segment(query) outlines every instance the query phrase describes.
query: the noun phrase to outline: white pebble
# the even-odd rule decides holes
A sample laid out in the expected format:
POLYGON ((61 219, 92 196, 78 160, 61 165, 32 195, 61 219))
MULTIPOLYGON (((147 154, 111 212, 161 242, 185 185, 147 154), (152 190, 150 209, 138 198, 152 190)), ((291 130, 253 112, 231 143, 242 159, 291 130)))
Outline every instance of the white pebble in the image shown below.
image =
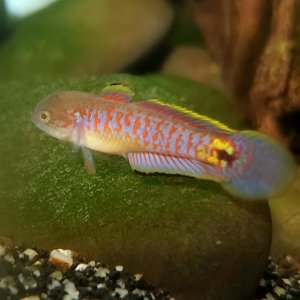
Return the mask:
POLYGON ((13 264, 15 263, 15 261, 14 257, 10 254, 6 254, 4 257, 5 260, 13 264))
POLYGON ((115 292, 119 294, 120 298, 124 298, 128 293, 128 290, 121 288, 117 288, 116 287, 115 292))
POLYGON ((273 296, 272 294, 268 293, 266 295, 266 299, 269 300, 276 300, 273 296))
POLYGON ((118 279, 116 283, 118 287, 124 289, 125 287, 125 283, 122 279, 118 279))
POLYGON ((263 287, 265 287, 266 286, 266 282, 264 278, 263 277, 260 281, 259 285, 263 287))
POLYGON ((271 283, 272 287, 276 286, 276 283, 272 278, 271 283))
POLYGON ((151 291, 150 295, 152 299, 153 300, 155 299, 155 297, 151 291))
POLYGON ((50 284, 47 285, 47 288, 50 290, 57 288, 55 287, 60 287, 61 285, 62 284, 58 281, 54 279, 53 279, 50 284))
POLYGON ((53 272, 49 275, 49 276, 56 280, 60 281, 61 279, 62 281, 63 276, 62 272, 58 270, 57 270, 53 272))
POLYGON ((8 287, 11 293, 11 294, 16 295, 17 295, 18 291, 18 289, 13 285, 9 285, 8 287))
POLYGON ((101 267, 99 267, 96 272, 95 275, 97 277, 105 278, 110 273, 109 269, 101 267))
POLYGON ((41 274, 39 270, 35 270, 33 273, 36 277, 40 277, 41 274))
POLYGON ((279 296, 284 295, 286 292, 284 288, 277 286, 275 287, 273 288, 275 289, 273 289, 275 293, 279 296))
POLYGON ((80 265, 79 263, 75 269, 75 271, 78 271, 83 272, 88 266, 88 265, 84 263, 80 263, 80 265))
POLYGON ((29 258, 29 260, 31 260, 36 256, 39 254, 34 250, 29 248, 27 249, 22 253, 28 256, 29 258))
POLYGON ((101 283, 97 284, 97 286, 98 289, 105 288, 106 288, 106 287, 105 283, 101 283))
POLYGON ((290 285, 291 285, 291 281, 289 279, 285 278, 282 279, 282 280, 285 284, 290 285))
POLYGON ((93 261, 90 261, 88 264, 89 266, 94 267, 96 263, 93 259, 93 261))
POLYGON ((141 274, 135 274, 134 277, 135 281, 139 281, 143 276, 143 274, 139 273, 141 274))
POLYGON ((26 290, 35 288, 37 286, 37 282, 36 281, 32 276, 27 276, 29 277, 26 277, 23 283, 24 287, 26 290))
POLYGON ((116 271, 121 272, 123 271, 123 266, 122 265, 118 265, 116 266, 115 267, 116 271))
POLYGON ((5 289, 7 286, 6 281, 3 277, 0 281, 0 288, 5 289))
POLYGON ((57 249, 56 249, 51 251, 49 261, 54 265, 64 269, 69 268, 73 265, 72 251, 71 250, 57 249))
MULTIPOLYGON (((70 296, 70 298, 66 298, 66 299, 70 299, 74 300, 79 298, 79 292, 76 288, 73 282, 67 279, 65 280, 64 281, 65 289, 64 289, 66 293, 70 296)), ((62 298, 65 299, 65 298, 66 297, 62 298)))
POLYGON ((23 274, 21 272, 18 276, 19 281, 22 283, 24 282, 24 278, 25 279, 23 274))
POLYGON ((132 294, 136 295, 140 297, 145 296, 145 291, 143 290, 137 289, 136 287, 136 289, 132 291, 132 294))
POLYGON ((4 246, 0 245, 0 256, 3 256, 5 254, 5 250, 6 250, 4 246))

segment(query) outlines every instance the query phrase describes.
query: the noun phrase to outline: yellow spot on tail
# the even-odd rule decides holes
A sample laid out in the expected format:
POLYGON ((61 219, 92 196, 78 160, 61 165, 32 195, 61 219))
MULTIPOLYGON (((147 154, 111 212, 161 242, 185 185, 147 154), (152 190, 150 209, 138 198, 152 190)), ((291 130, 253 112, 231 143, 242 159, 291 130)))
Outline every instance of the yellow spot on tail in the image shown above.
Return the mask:
POLYGON ((232 146, 226 141, 222 141, 221 139, 217 138, 213 140, 213 144, 216 149, 218 150, 222 150, 227 151, 225 152, 229 155, 232 155, 234 152, 234 150, 232 146))
POLYGON ((197 159, 211 164, 216 166, 220 166, 224 169, 227 165, 227 161, 219 158, 219 154, 218 151, 224 151, 229 155, 233 155, 234 151, 233 147, 226 141, 222 140, 216 137, 208 147, 201 145, 200 144, 197 148, 197 159))
POLYGON ((200 144, 197 148, 197 158, 201 161, 205 160, 205 158, 207 154, 205 150, 205 147, 204 146, 200 144))
POLYGON ((217 165, 219 163, 219 159, 218 159, 216 151, 213 151, 211 155, 207 157, 207 161, 212 164, 215 165, 217 165))

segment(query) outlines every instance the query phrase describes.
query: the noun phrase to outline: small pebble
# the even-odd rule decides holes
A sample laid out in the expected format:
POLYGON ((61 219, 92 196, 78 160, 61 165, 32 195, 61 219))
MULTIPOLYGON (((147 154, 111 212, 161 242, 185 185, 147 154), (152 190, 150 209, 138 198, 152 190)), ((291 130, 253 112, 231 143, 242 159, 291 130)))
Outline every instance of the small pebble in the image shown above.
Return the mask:
POLYGON ((81 263, 80 264, 79 263, 75 269, 75 271, 83 272, 88 266, 87 264, 81 263))
POLYGON ((53 289, 60 288, 62 286, 60 282, 57 280, 53 279, 51 282, 51 283, 48 284, 47 288, 50 290, 55 290, 53 289))
POLYGON ((262 278, 260 281, 259 285, 263 287, 267 286, 266 285, 266 283, 265 279, 262 278))
POLYGON ((59 270, 57 270, 55 271, 48 276, 56 280, 61 281, 63 277, 63 275, 61 271, 59 270))
POLYGON ((283 278, 282 281, 287 285, 291 285, 291 281, 289 279, 285 278, 283 278))
POLYGON ((5 253, 5 247, 1 245, 0 246, 0 256, 3 256, 5 253))
POLYGON ((128 293, 128 290, 127 290, 123 288, 116 288, 115 291, 120 297, 120 298, 124 298, 128 293))
POLYGON ((133 295, 137 295, 137 296, 141 297, 145 295, 145 291, 138 289, 134 289, 132 293, 133 295))
POLYGON ((27 290, 35 288, 37 286, 37 282, 36 281, 32 276, 28 276, 28 278, 27 276, 23 282, 24 288, 27 290))
POLYGON ((40 300, 40 297, 38 295, 34 295, 32 296, 27 297, 20 299, 23 300, 40 300))
POLYGON ((16 263, 15 262, 15 261, 14 257, 10 254, 6 254, 4 257, 4 258, 6 261, 11 263, 12 264, 16 263))
POLYGON ((122 279, 118 279, 116 283, 118 287, 124 289, 125 287, 125 283, 122 279))
POLYGON ((122 272, 123 270, 123 266, 122 265, 119 265, 115 266, 116 271, 118 272, 122 272))
POLYGON ((45 293, 41 293, 41 298, 43 299, 47 299, 48 295, 45 293))
POLYGON ((23 274, 21 272, 18 276, 19 281, 22 283, 23 283, 25 279, 23 274))
POLYGON ((101 267, 99 267, 96 272, 95 275, 97 277, 103 278, 108 277, 106 276, 110 273, 109 269, 101 267))
POLYGON ((105 283, 101 283, 97 284, 97 286, 98 289, 105 288, 106 288, 106 287, 105 283))
POLYGON ((279 296, 281 296, 285 294, 285 292, 286 292, 284 288, 277 286, 274 288, 274 293, 278 295, 279 296))
POLYGON ((87 264, 90 265, 92 267, 94 267, 96 263, 95 262, 94 260, 91 261, 87 264))
POLYGON ((56 249, 51 251, 49 261, 52 264, 62 269, 69 269, 73 264, 72 252, 71 250, 57 249, 56 249))
POLYGON ((13 285, 9 285, 8 287, 12 295, 17 295, 18 293, 18 289, 13 285))
POLYGON ((22 253, 28 256, 29 258, 29 260, 31 260, 39 254, 34 250, 29 248, 27 249, 22 253))
POLYGON ((272 294, 268 293, 266 295, 266 299, 269 300, 276 300, 273 296, 272 294))
MULTIPOLYGON (((79 298, 79 292, 76 288, 73 282, 67 279, 66 280, 65 279, 63 283, 65 286, 65 293, 66 291, 67 295, 69 295, 71 300, 75 300, 79 298)), ((65 299, 64 297, 63 299, 65 299)))

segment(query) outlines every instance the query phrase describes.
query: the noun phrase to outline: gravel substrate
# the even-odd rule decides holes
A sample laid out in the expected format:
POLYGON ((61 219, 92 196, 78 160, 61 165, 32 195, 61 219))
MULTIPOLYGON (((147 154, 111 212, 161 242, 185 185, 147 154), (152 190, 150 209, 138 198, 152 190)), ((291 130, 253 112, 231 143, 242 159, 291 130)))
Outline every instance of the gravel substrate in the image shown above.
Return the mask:
POLYGON ((54 299, 72 300, 81 299, 101 299, 105 300, 112 299, 155 299, 174 300, 169 294, 161 290, 156 289, 145 281, 142 274, 137 274, 133 275, 126 272, 121 265, 110 268, 98 262, 92 261, 87 262, 69 250, 56 249, 50 253, 40 249, 27 249, 20 247, 8 248, 0 244, 0 299, 21 299, 25 300, 54 299))
POLYGON ((287 255, 273 260, 269 257, 269 263, 267 269, 264 273, 263 277, 260 282, 259 287, 257 291, 255 300, 300 300, 300 261, 293 258, 293 257, 287 255))
MULTIPOLYGON (((85 260, 69 250, 56 249, 50 252, 39 249, 27 249, 20 247, 7 247, 0 244, 0 300, 19 299, 27 300, 58 299, 68 300, 85 299, 100 299, 105 300, 116 299, 151 300, 155 299, 174 300, 171 295, 162 290, 156 289, 145 281, 142 274, 132 275, 125 271, 122 264, 111 268, 98 262, 85 260)), ((275 260, 269 259, 269 264, 260 283, 254 300, 300 300, 300 262, 288 255, 275 260)))

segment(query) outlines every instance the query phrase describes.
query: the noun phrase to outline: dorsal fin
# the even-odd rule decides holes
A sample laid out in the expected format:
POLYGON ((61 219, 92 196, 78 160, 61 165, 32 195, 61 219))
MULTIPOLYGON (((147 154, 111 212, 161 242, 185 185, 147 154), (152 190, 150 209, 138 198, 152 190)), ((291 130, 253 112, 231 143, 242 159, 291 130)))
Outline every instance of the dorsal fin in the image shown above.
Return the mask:
POLYGON ((158 100, 148 100, 150 101, 137 102, 136 105, 155 111, 157 114, 161 114, 169 117, 176 121, 186 122, 188 126, 201 130, 205 129, 208 130, 216 130, 230 132, 236 132, 218 121, 197 113, 176 105, 164 103, 158 100))
POLYGON ((132 98, 134 96, 134 92, 128 87, 122 84, 110 84, 103 89, 101 94, 99 95, 106 100, 107 100, 118 102, 129 102, 132 98))

